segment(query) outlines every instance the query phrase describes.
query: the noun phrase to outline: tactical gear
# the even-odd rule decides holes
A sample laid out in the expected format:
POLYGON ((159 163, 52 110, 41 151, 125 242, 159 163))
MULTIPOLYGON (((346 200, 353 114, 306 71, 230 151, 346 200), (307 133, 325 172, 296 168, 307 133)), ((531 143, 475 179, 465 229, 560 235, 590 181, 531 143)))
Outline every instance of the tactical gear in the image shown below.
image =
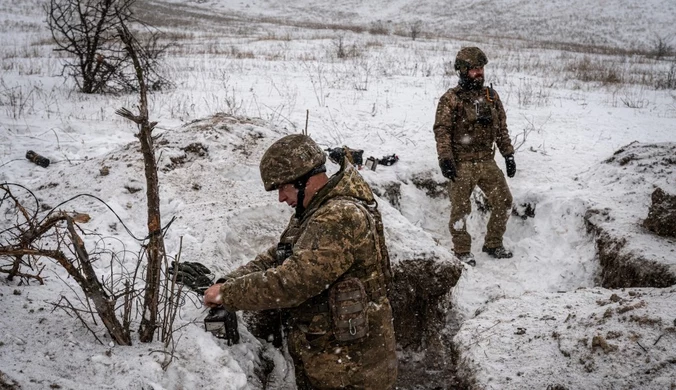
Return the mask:
POLYGON ((507 250, 504 246, 500 246, 492 248, 490 248, 484 245, 482 248, 482 251, 495 258, 501 259, 504 258, 511 258, 513 255, 511 251, 507 250))
POLYGON ((452 161, 455 165, 455 180, 448 183, 448 189, 451 202, 451 213, 449 225, 455 253, 470 253, 472 238, 467 230, 466 221, 472 209, 470 199, 475 187, 479 187, 486 196, 491 211, 484 244, 492 249, 502 246, 502 240, 511 210, 513 199, 503 173, 498 167, 494 158, 496 145, 503 157, 514 155, 514 150, 508 131, 505 111, 497 92, 492 88, 476 87, 483 84, 483 78, 470 80, 468 74, 470 69, 485 66, 488 62, 485 54, 477 47, 466 47, 458 52, 455 65, 460 77, 459 85, 450 89, 440 98, 433 127, 439 161, 452 161))
POLYGON ((504 157, 514 153, 506 122, 506 116, 504 108, 497 92, 489 88, 478 90, 466 90, 458 86, 448 90, 440 99, 435 116, 434 131, 439 160, 450 159, 456 162, 465 161, 482 161, 493 160, 495 144, 504 157), (480 120, 480 116, 491 116, 490 121, 480 120))
POLYGON ((445 159, 439 162, 442 173, 443 176, 448 179, 454 182, 457 175, 456 167, 452 160, 445 159))
MULTIPOLYGON (((277 257, 277 245, 273 246, 250 262, 229 274, 232 279, 220 288, 224 306, 232 310, 260 310, 279 309, 289 316, 288 348, 296 366, 296 379, 307 378, 311 386, 318 389, 335 388, 393 389, 396 380, 397 370, 396 344, 387 289, 391 276, 388 253, 385 245, 381 219, 372 191, 353 165, 344 160, 340 170, 311 199, 302 217, 293 216, 280 241, 293 243, 293 253, 280 264, 277 257), (350 277, 361 280, 367 300, 365 318, 369 331, 363 338, 350 341, 339 341, 336 337, 337 330, 328 307, 329 293, 333 286, 350 277)), ((353 320, 353 331, 356 335, 361 330, 353 320)), ((350 333, 350 322, 348 317, 346 332, 350 333)))
POLYGON ((176 282, 189 288, 199 294, 203 294, 205 290, 213 284, 213 278, 210 276, 211 272, 207 267, 200 263, 196 262, 187 262, 179 263, 174 260, 167 270, 168 274, 172 275, 176 274, 176 282))
POLYGON ((366 159, 365 167, 370 170, 374 172, 377 168, 379 161, 379 160, 371 156, 366 159))
POLYGON ((284 137, 275 142, 267 149, 262 158, 260 164, 260 172, 264 185, 266 191, 272 191, 277 189, 284 184, 297 182, 301 179, 309 177, 313 170, 315 174, 320 172, 322 167, 326 161, 326 156, 323 150, 308 136, 301 134, 293 134, 284 137))
POLYGON ((481 100, 483 101, 478 101, 474 103, 477 119, 477 123, 483 126, 487 126, 492 124, 493 118, 492 112, 491 110, 490 103, 485 100, 481 100))
POLYGON ((516 164, 514 159, 514 155, 509 155, 505 157, 506 166, 507 176, 511 178, 515 176, 516 170, 516 164))
POLYGON ((457 53, 454 65, 455 70, 465 74, 469 69, 475 68, 479 68, 484 66, 488 63, 488 59, 482 50, 477 47, 463 47, 457 53))
POLYGON ((226 340, 227 345, 231 345, 239 343, 240 336, 238 330, 238 325, 236 313, 228 311, 224 307, 220 306, 215 308, 210 309, 209 313, 204 320, 205 331, 212 333, 215 337, 226 340))
POLYGON ((390 154, 392 155, 387 155, 378 160, 378 163, 381 165, 389 166, 394 164, 395 163, 399 160, 399 157, 395 154, 390 154))
POLYGON ((359 169, 363 164, 363 155, 364 151, 360 149, 352 149, 346 146, 342 147, 330 148, 326 149, 329 155, 329 159, 334 163, 340 165, 345 157, 347 157, 350 163, 357 166, 359 169))
POLYGON ((476 263, 474 256, 471 252, 466 252, 468 253, 457 253, 455 254, 458 259, 463 262, 473 267, 477 264, 476 263))
POLYGON ((364 337, 368 334, 368 317, 367 310, 368 300, 364 286, 358 278, 351 277, 334 284, 329 291, 329 307, 331 311, 334 328, 334 337, 339 341, 352 341, 360 339, 364 337))

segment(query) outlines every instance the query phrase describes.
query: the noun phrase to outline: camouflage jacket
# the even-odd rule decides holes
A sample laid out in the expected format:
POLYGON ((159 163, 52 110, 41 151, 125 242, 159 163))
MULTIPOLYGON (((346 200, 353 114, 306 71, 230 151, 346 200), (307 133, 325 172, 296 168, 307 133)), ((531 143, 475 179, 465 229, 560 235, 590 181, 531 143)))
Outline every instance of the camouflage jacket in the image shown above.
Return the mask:
POLYGON ((375 213, 376 218, 368 217, 367 205, 376 205, 371 189, 350 163, 344 162, 343 167, 312 198, 300 220, 293 217, 279 242, 292 244, 292 253, 279 264, 277 257, 277 246, 272 247, 252 261, 229 274, 230 279, 222 285, 221 290, 224 306, 232 310, 252 310, 285 309, 292 325, 289 347, 294 358, 302 359, 306 374, 317 388, 332 388, 360 384, 366 388, 387 389, 393 387, 397 372, 392 314, 386 291, 389 273, 389 260, 384 244, 384 237, 372 225, 374 221, 381 223, 379 213, 375 213), (330 311, 326 310, 329 289, 336 283, 348 277, 358 277, 364 285, 369 301, 367 309, 369 332, 365 338, 348 345, 336 341, 332 336, 333 329, 330 311))
POLYGON ((435 135, 438 157, 439 161, 447 159, 457 162, 468 161, 481 161, 493 159, 494 154, 493 143, 497 145, 502 155, 507 156, 514 153, 507 127, 505 111, 497 93, 493 89, 486 87, 479 90, 466 90, 457 85, 445 93, 439 100, 433 129, 435 135))

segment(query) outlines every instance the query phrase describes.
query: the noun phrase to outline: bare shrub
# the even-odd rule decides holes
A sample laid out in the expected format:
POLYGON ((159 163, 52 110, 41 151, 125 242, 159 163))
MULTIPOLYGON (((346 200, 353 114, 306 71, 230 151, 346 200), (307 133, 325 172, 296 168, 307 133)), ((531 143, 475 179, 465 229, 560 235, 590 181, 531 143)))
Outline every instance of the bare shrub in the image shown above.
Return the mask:
POLYGON ((651 54, 655 59, 659 60, 665 57, 672 56, 674 51, 671 42, 674 36, 673 34, 662 36, 655 34, 655 37, 652 41, 652 47, 651 54))
POLYGON ((422 21, 418 20, 417 20, 416 21, 409 24, 409 30, 411 39, 414 40, 419 37, 422 31, 422 21))
POLYGON ((0 79, 0 106, 4 107, 9 117, 14 119, 18 119, 23 116, 28 112, 32 111, 35 103, 35 98, 33 92, 36 90, 35 87, 25 90, 23 86, 19 85, 12 87, 6 85, 4 79, 0 79))
MULTIPOLYGON (((47 17, 47 24, 58 50, 67 53, 70 57, 64 65, 63 72, 65 76, 74 80, 79 90, 84 93, 103 93, 129 91, 135 91, 135 70, 119 36, 119 28, 133 22, 131 7, 136 0, 51 0, 44 7, 47 17)), ((151 89, 160 89, 169 83, 157 73, 158 66, 157 61, 167 47, 158 45, 158 33, 149 31, 139 54, 151 89)))
POLYGON ((362 56, 362 50, 355 44, 349 45, 345 43, 344 36, 341 35, 333 41, 335 52, 336 57, 340 59, 353 58, 362 56))
POLYGON ((669 70, 665 72, 662 76, 657 78, 655 84, 655 89, 672 89, 670 90, 676 89, 676 61, 671 63, 669 70))
POLYGON ((576 79, 585 82, 599 82, 604 85, 622 83, 626 81, 622 70, 614 63, 606 61, 601 61, 597 59, 593 59, 585 55, 581 60, 575 61, 567 65, 564 70, 573 74, 576 79))
POLYGON ((373 35, 389 35, 390 31, 388 27, 386 26, 384 22, 380 21, 375 21, 377 22, 372 22, 368 29, 368 32, 373 35))
POLYGON ((643 88, 638 91, 627 91, 620 99, 625 106, 629 108, 633 108, 638 109, 644 108, 648 106, 649 102, 645 97, 643 93, 643 88))

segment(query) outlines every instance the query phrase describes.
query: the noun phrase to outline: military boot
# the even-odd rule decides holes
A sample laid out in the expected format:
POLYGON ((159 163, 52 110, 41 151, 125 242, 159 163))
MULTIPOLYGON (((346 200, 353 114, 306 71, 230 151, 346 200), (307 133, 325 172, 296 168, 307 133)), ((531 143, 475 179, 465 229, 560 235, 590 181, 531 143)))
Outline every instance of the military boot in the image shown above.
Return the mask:
POLYGON ((473 267, 477 264, 471 252, 467 252, 469 253, 455 253, 455 256, 461 261, 473 267))
POLYGON ((511 258, 513 255, 511 251, 507 250, 504 246, 500 246, 493 248, 489 248, 485 246, 483 246, 482 251, 486 253, 492 257, 500 259, 505 258, 511 258))

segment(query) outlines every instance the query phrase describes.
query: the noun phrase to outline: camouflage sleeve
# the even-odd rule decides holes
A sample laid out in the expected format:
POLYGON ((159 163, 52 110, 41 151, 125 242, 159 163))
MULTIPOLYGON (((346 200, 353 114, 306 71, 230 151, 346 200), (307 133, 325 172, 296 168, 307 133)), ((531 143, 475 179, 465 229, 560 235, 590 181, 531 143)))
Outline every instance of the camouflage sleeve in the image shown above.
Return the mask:
POLYGON ((446 92, 440 99, 437 107, 434 126, 433 129, 435 137, 438 156, 438 160, 453 159, 453 155, 451 145, 453 126, 454 128, 453 117, 453 102, 452 95, 446 92))
POLYGON ((514 149, 512 145, 506 121, 506 114, 504 108, 500 99, 495 91, 497 97, 496 101, 498 112, 499 121, 499 125, 498 132, 496 136, 496 143, 500 152, 502 156, 506 156, 514 154, 514 149))
POLYGON ((279 266, 265 271, 254 272, 228 281, 222 285, 221 290, 224 306, 231 310, 261 310, 294 307, 325 290, 354 264, 353 249, 369 236, 366 216, 350 201, 335 201, 321 208, 311 218, 294 247, 293 254, 279 266))

